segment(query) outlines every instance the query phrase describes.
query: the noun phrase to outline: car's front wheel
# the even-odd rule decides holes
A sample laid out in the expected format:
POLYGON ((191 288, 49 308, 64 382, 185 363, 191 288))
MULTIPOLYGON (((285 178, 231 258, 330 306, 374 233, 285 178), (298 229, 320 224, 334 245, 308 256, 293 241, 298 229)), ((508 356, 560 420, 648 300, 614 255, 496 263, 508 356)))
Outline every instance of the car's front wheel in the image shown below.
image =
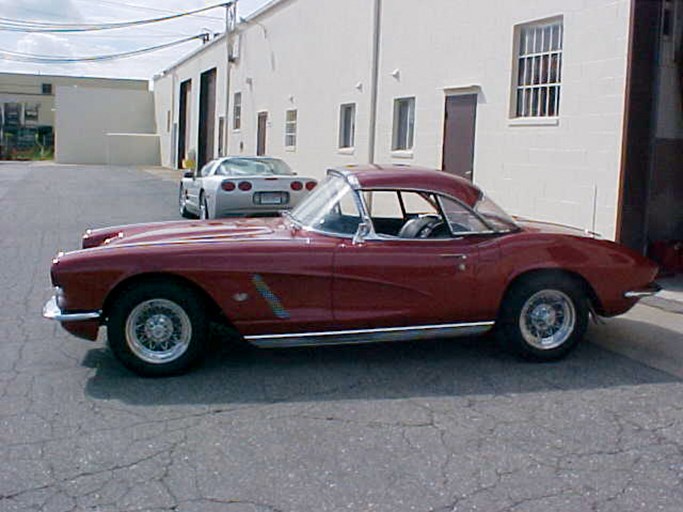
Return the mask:
POLYGON ((575 347, 584 336, 588 322, 588 299, 584 290, 576 281, 565 276, 549 275, 542 275, 525 279, 515 284, 505 297, 499 320, 504 342, 509 349, 526 358, 538 360, 554 360, 564 357, 575 347))
POLYGON ((190 289, 172 283, 155 282, 138 285, 123 293, 114 303, 110 310, 107 331, 109 344, 116 357, 128 368, 134 372, 144 376, 162 376, 182 373, 200 360, 205 351, 208 321, 200 298, 190 289))

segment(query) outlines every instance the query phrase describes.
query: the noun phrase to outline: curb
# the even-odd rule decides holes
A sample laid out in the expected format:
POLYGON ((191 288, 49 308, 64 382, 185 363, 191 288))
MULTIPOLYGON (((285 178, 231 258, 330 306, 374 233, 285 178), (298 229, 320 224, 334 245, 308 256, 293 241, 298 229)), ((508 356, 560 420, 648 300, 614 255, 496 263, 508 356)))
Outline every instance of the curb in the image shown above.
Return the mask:
POLYGON ((681 302, 664 298, 656 296, 641 298, 640 303, 671 313, 679 314, 683 314, 683 302, 681 302))

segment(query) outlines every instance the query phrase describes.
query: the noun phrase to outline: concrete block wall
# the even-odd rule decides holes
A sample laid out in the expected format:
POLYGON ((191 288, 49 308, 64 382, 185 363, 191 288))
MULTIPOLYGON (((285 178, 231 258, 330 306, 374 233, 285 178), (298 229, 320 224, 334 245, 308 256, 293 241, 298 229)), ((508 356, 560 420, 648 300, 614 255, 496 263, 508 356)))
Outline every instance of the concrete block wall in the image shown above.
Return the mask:
POLYGON ((83 164, 104 164, 108 163, 107 144, 107 133, 156 134, 156 128, 154 120, 154 101, 152 93, 148 91, 134 90, 73 87, 58 87, 56 93, 56 124, 55 159, 56 163, 83 164))

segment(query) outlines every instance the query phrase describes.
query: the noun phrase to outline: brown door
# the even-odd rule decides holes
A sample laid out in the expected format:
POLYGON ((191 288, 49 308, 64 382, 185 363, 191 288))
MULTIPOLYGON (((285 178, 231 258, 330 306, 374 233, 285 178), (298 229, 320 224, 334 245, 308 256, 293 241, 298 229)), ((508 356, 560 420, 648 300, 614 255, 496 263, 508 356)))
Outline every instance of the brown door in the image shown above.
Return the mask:
POLYGON ((200 89, 200 102, 198 154, 198 169, 200 169, 209 161, 214 157, 215 110, 216 96, 216 69, 214 68, 201 74, 200 89))
POLYGON ((446 96, 442 169, 447 172, 460 176, 469 180, 473 180, 473 169, 477 97, 477 94, 446 96))
POLYGON ((179 105, 178 141, 177 162, 177 167, 181 169, 183 159, 187 157, 186 152, 189 147, 189 134, 188 123, 190 119, 191 99, 191 80, 186 80, 180 84, 179 105))
POLYGON ((266 155, 266 134, 268 114, 267 112, 263 112, 258 114, 257 137, 257 147, 256 152, 257 156, 266 155))

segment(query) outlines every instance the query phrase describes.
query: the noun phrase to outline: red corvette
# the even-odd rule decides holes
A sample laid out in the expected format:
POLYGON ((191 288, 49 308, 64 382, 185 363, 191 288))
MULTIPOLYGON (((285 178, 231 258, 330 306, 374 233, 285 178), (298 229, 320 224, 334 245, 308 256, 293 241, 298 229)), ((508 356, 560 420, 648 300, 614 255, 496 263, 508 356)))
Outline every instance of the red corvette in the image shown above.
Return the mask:
POLYGON ((57 255, 50 271, 56 294, 45 306, 44 316, 60 321, 68 332, 93 341, 104 324, 112 351, 126 367, 144 376, 181 373, 200 360, 205 351, 209 322, 222 322, 232 326, 245 341, 261 347, 276 347, 409 340, 484 333, 496 327, 508 347, 521 355, 540 360, 557 359, 567 354, 583 337, 590 313, 611 317, 628 311, 640 297, 655 293, 656 265, 633 251, 584 231, 551 224, 513 220, 471 183, 439 171, 400 166, 364 166, 330 170, 326 179, 293 211, 275 219, 164 222, 90 230, 83 236, 83 250, 57 255))

